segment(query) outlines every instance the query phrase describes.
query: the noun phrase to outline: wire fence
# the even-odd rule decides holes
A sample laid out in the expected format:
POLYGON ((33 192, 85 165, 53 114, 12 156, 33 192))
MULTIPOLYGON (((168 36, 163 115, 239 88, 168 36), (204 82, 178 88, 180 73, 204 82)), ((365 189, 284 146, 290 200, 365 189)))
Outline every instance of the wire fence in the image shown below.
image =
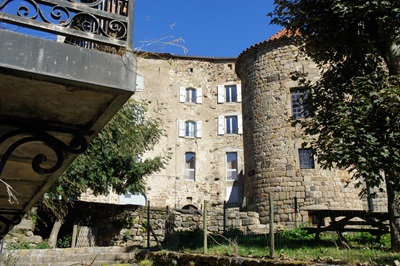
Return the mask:
MULTIPOLYGON (((242 204, 237 203, 233 204, 224 203, 221 209, 212 208, 208 211, 204 207, 198 220, 198 226, 193 230, 183 230, 177 227, 176 221, 170 219, 166 224, 170 232, 160 244, 164 249, 183 251, 188 250, 205 253, 215 253, 225 255, 263 256, 287 256, 300 259, 309 256, 317 258, 327 257, 355 260, 362 258, 366 260, 373 260, 385 256, 390 246, 390 238, 387 212, 373 212, 365 210, 333 210, 321 209, 309 210, 310 222, 297 224, 291 227, 283 226, 281 222, 276 222, 274 218, 275 209, 272 199, 269 206, 270 224, 258 224, 258 231, 246 230, 243 221, 251 219, 253 214, 242 204), (242 219, 236 223, 229 222, 229 216, 234 208, 242 219), (216 223, 221 230, 210 230, 216 223), (206 218, 202 224, 202 218, 206 218)), ((208 206, 207 202, 202 206, 208 206)))
MULTIPOLYGON (((296 223, 292 218, 288 223, 281 222, 282 212, 271 197, 267 205, 268 209, 263 215, 268 215, 267 220, 258 213, 244 204, 238 203, 233 204, 229 203, 204 202, 202 210, 188 209, 175 209, 155 207, 151 207, 150 202, 144 207, 137 207, 128 212, 124 208, 126 216, 111 213, 104 215, 107 211, 101 211, 101 217, 95 216, 90 226, 99 226, 97 239, 102 238, 104 244, 112 237, 115 245, 138 245, 149 248, 235 256, 268 257, 312 258, 327 257, 355 260, 362 258, 366 260, 375 260, 382 257, 389 257, 390 238, 387 213, 364 210, 332 209, 315 209, 304 211, 295 206, 292 211, 298 211, 301 216, 299 221, 308 221, 296 223), (105 220, 104 216, 110 219, 121 216, 126 223, 121 223, 121 228, 117 228, 117 222, 105 220), (114 232, 119 232, 119 237, 115 237, 114 232), (103 227, 111 224, 113 228, 103 227)), ((91 216, 88 211, 84 211, 84 216, 91 216)), ((292 212, 293 216, 297 220, 296 214, 292 212)))

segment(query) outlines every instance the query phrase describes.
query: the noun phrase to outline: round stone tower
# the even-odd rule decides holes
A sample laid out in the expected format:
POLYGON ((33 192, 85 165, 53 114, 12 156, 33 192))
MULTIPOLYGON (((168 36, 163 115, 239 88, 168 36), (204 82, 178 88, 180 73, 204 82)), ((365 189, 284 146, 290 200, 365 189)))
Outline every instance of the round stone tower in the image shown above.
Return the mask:
POLYGON ((292 116, 301 116, 301 105, 297 101, 300 92, 295 89, 299 82, 292 79, 296 73, 301 74, 312 80, 318 79, 320 74, 317 65, 298 50, 302 40, 301 36, 288 37, 287 32, 283 30, 268 40, 250 47, 239 55, 236 65, 236 71, 242 83, 242 104, 244 132, 245 180, 245 193, 247 206, 251 209, 259 212, 261 223, 269 222, 268 193, 273 192, 275 204, 275 221, 289 225, 295 222, 295 197, 297 197, 299 213, 297 222, 304 222, 309 220, 307 209, 367 209, 367 201, 358 199, 359 190, 355 189, 353 185, 346 186, 350 179, 349 174, 343 170, 335 169, 327 171, 320 169, 310 149, 302 149, 303 136, 300 127, 292 125, 290 120, 292 116))

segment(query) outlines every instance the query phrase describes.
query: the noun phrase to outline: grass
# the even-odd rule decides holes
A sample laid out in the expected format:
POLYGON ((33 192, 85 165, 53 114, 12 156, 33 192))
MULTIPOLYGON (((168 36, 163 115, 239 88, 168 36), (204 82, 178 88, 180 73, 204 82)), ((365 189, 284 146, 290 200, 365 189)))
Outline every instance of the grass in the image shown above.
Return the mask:
MULTIPOLYGON (((345 242, 338 241, 338 236, 334 233, 321 233, 319 242, 314 239, 314 235, 310 235, 305 231, 299 228, 281 231, 275 235, 275 257, 314 261, 327 261, 351 264, 364 263, 368 263, 371 265, 383 265, 388 264, 392 265, 393 261, 400 260, 400 254, 389 252, 390 242, 390 234, 382 235, 380 242, 376 244, 376 238, 368 233, 352 233, 344 234, 345 242)), ((246 235, 238 231, 229 232, 223 236, 219 235, 210 235, 208 241, 208 253, 213 254, 227 256, 264 257, 269 257, 269 242, 268 235, 246 235)), ((201 230, 193 232, 177 232, 171 242, 174 245, 163 244, 163 247, 169 250, 180 251, 192 253, 203 253, 203 238, 201 230)))

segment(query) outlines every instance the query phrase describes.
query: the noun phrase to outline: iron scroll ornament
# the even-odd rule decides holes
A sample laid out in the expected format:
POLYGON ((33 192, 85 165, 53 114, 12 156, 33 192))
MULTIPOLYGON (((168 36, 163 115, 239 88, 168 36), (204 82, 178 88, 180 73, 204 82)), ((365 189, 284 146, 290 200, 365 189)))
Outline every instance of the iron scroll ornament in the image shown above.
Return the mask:
MULTIPOLYGON (((66 28, 70 28, 79 31, 91 33, 121 40, 125 40, 128 34, 127 23, 124 19, 126 16, 122 10, 118 11, 123 14, 115 14, 118 16, 108 15, 112 12, 105 11, 101 12, 103 7, 110 3, 105 0, 99 0, 89 3, 77 1, 67 1, 63 6, 61 1, 25 0, 7 0, 0 2, 0 12, 4 10, 9 6, 13 11, 13 5, 16 5, 15 15, 19 17, 42 22, 47 24, 51 24, 66 28), (74 5, 66 4, 69 2, 74 5), (96 12, 96 8, 100 12, 96 12)), ((120 9, 124 9, 125 6, 121 5, 120 9)))
POLYGON ((81 135, 75 134, 69 145, 66 144, 48 133, 38 130, 19 129, 12 131, 5 134, 0 137, 0 146, 7 140, 19 135, 24 136, 9 146, 2 157, 0 163, 0 178, 6 163, 13 152, 22 145, 31 142, 40 142, 53 150, 57 158, 56 162, 51 168, 44 168, 39 165, 43 163, 48 159, 44 154, 37 154, 32 161, 32 167, 35 172, 42 175, 45 174, 49 174, 53 173, 61 167, 67 153, 80 154, 87 150, 88 144, 85 138, 81 135))
MULTIPOLYGON (((65 159, 67 154, 80 154, 86 151, 89 144, 83 134, 75 133, 71 133, 73 137, 68 145, 50 134, 42 130, 32 129, 24 129, 15 129, 1 136, 0 137, 0 146, 5 145, 14 138, 18 138, 17 140, 12 142, 5 151, 0 161, 0 178, 7 162, 15 150, 22 145, 29 143, 41 143, 51 149, 54 153, 56 157, 56 162, 46 169, 40 165, 47 161, 47 156, 41 153, 35 155, 32 160, 32 169, 37 173, 41 175, 51 174, 60 169, 65 159)), ((10 231, 12 227, 20 223, 24 214, 21 212, 13 212, 0 210, 0 240, 10 231)))

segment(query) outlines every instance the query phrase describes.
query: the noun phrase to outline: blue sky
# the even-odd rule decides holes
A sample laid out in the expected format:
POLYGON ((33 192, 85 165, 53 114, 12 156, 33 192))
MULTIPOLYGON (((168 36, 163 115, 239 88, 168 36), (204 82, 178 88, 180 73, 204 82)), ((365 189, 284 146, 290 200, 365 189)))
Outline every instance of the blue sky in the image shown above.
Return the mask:
POLYGON ((269 24, 270 18, 265 15, 273 10, 273 0, 135 0, 134 47, 144 50, 177 54, 185 54, 195 56, 230 57, 235 57, 250 46, 265 40, 280 30, 278 26, 269 24))
MULTIPOLYGON (((163 53, 182 54, 197 56, 224 57, 236 57, 243 51, 254 44, 264 41, 282 28, 275 25, 270 25, 270 18, 266 15, 274 9, 273 0, 135 0, 134 31, 134 45, 137 49, 163 53)), ((6 25, 7 29, 44 38, 54 39, 54 35, 50 35, 43 32, 35 32, 16 25, 6 25)), ((10 11, 16 6, 10 6, 10 11)))

